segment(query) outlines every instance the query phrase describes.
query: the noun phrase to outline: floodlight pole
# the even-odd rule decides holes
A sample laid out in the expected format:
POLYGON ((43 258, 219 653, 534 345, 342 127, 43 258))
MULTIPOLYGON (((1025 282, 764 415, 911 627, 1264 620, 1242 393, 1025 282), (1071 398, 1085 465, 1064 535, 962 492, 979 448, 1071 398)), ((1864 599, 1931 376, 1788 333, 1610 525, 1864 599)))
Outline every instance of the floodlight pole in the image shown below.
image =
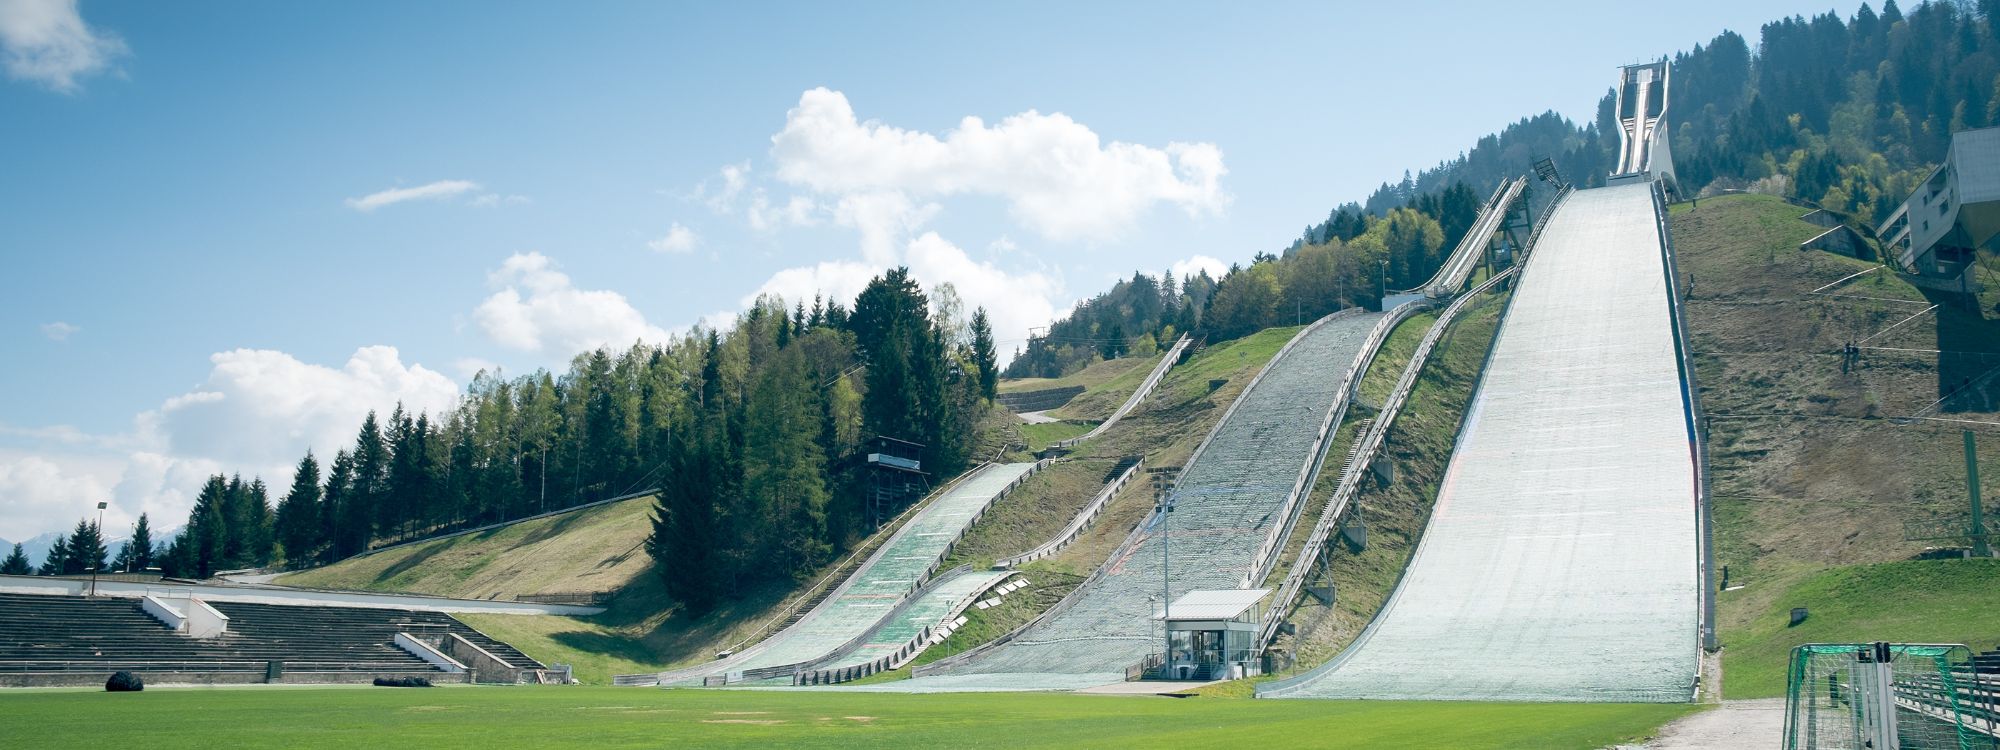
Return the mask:
MULTIPOLYGON (((96 529, 96 534, 98 538, 98 544, 103 545, 103 515, 107 506, 106 502, 101 501, 96 504, 99 514, 96 529)), ((98 569, 103 566, 100 564, 91 566, 90 570, 92 575, 90 587, 90 598, 94 598, 96 593, 98 569)))
POLYGON ((1988 537, 1984 523, 1976 455, 1974 434, 1969 430, 1965 430, 1963 436, 1970 509, 1970 533, 1973 556, 1982 558, 1991 556, 1988 537))
POLYGON ((1169 524, 1173 507, 1173 499, 1170 493, 1162 497, 1160 508, 1162 548, 1162 579, 1163 583, 1162 608, 1163 647, 1161 671, 1163 679, 1171 677, 1171 664, 1172 646, 1169 614, 1171 598, 1169 570, 1169 555, 1170 545, 1169 524))

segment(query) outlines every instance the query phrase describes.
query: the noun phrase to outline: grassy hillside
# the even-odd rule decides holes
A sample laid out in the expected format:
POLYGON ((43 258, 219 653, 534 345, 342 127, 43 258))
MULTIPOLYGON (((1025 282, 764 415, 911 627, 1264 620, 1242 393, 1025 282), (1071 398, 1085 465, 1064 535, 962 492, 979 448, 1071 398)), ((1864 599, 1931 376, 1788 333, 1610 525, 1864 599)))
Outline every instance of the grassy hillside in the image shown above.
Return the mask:
POLYGON ((1994 648, 2000 641, 2000 559, 1973 560, 1910 561, 1838 567, 1803 577, 1787 587, 1764 611, 1755 613, 1729 632, 1724 687, 1731 697, 1774 697, 1784 695, 1789 650, 1802 643, 1830 643, 1875 641, 1965 643, 1978 650, 1994 648), (1789 611, 1792 606, 1807 606, 1811 616, 1798 626, 1789 627, 1789 611))
POLYGON ((651 561, 642 546, 650 533, 652 498, 648 496, 478 532, 395 548, 280 577, 278 584, 305 587, 416 593, 463 598, 506 599, 523 594, 608 591, 620 590, 648 569, 651 561))
POLYGON ((1159 357, 1153 356, 1137 356, 1098 361, 1080 370, 1060 378, 1013 378, 1001 380, 997 386, 1000 393, 1031 391, 1073 386, 1096 387, 1116 379, 1128 372, 1137 369, 1143 374, 1159 357))
MULTIPOLYGON (((1981 464, 2000 467, 2000 432, 1992 431, 1993 389, 1976 379, 2000 361, 2000 322, 1989 318, 1997 296, 1990 290, 1981 299, 1921 290, 1875 264, 1817 251, 1799 251, 1797 244, 1823 230, 1796 218, 1806 210, 1767 196, 1729 196, 1673 207, 1672 224, 1684 285, 1693 284, 1687 311, 1698 378, 1709 423, 1717 559, 1740 589, 1718 596, 1720 637, 1725 647, 1725 692, 1731 697, 1773 694, 1773 674, 1781 690, 1783 651, 1809 638, 1952 640, 2000 632, 2000 610, 1959 607, 1929 590, 1938 580, 1918 572, 1943 563, 1898 563, 1886 577, 1855 566, 1909 559, 1934 542, 1904 540, 1904 522, 1965 513, 1961 427, 1981 432, 1981 464), (1796 605, 1814 608, 1810 628, 1770 630, 1770 618, 1796 605), (1841 348, 1851 340, 1865 346, 1858 364, 1843 373, 1841 348), (1865 598, 1834 584, 1863 580, 1871 587, 1865 598), (1820 294, 1811 292, 1857 272, 1862 276, 1820 294), (1899 424, 1907 414, 1932 417, 1899 424)), ((2000 567, 1962 568, 1951 577, 1950 586, 2000 588, 2000 567)))
POLYGON ((0 697, 8 721, 0 723, 0 746, 47 747, 87 726, 92 745, 162 748, 408 746, 430 748, 552 747, 605 748, 706 747, 1128 747, 1166 745, 1188 748, 1266 744, 1315 747, 1587 750, 1638 737, 1692 709, 1670 705, 1413 703, 1303 701, 1179 700, 1048 694, 897 695, 831 691, 785 692, 563 688, 402 690, 396 689, 158 689, 115 695, 74 691, 38 691, 0 697))

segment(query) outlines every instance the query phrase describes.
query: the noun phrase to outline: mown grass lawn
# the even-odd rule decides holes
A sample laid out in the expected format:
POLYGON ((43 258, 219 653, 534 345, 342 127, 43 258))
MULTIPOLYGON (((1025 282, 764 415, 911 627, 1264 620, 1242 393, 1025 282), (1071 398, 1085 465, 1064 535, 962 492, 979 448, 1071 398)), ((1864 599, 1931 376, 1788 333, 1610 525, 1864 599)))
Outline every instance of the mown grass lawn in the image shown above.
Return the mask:
POLYGON ((2000 559, 1916 561, 1840 567, 1814 574, 1787 589, 1745 627, 1723 632, 1724 690, 1729 698, 1777 697, 1785 693, 1791 649, 1804 643, 1853 643, 1879 641, 1926 643, 1964 643, 1976 652, 1992 648, 2000 641, 2000 559), (1809 617, 1797 626, 1788 626, 1791 607, 1808 607, 1809 617))
POLYGON ((526 687, 519 688, 155 689, 136 694, 66 691, 25 691, 0 694, 0 747, 83 747, 212 748, 247 747, 420 747, 428 749, 509 747, 1137 747, 1255 747, 1268 742, 1280 747, 1590 749, 1645 735, 1661 724, 1694 709, 1685 705, 1338 702, 1023 694, 906 695, 861 693, 526 687))

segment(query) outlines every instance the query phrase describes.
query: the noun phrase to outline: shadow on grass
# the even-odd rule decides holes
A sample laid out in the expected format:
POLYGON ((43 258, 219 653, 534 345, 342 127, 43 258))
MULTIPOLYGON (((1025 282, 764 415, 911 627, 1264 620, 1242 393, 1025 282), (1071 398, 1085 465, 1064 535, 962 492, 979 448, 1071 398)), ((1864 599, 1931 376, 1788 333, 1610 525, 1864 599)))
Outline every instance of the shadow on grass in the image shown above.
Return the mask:
POLYGON ((1937 398, 1942 399, 1938 411, 1946 413, 1991 412, 2000 407, 2000 320, 1988 319, 1976 296, 1925 289, 1923 293, 1927 300, 1937 305, 1935 325, 1939 354, 1937 372, 1937 398))

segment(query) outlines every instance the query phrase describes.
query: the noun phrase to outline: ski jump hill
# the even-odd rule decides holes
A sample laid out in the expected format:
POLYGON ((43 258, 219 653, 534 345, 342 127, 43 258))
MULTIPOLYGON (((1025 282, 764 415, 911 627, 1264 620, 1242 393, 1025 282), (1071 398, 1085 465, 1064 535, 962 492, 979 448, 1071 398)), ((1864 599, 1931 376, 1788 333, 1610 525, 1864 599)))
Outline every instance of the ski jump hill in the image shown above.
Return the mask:
MULTIPOLYGON (((1607 187, 1573 192, 1546 164, 1537 168, 1559 190, 1525 244, 1513 292, 1466 413, 1427 527, 1401 580, 1360 638, 1332 662, 1258 688, 1262 698, 1688 702, 1698 682, 1699 651, 1713 633, 1707 578, 1706 497, 1698 399, 1687 356, 1665 206, 1674 181, 1666 146, 1667 65, 1626 66, 1620 89, 1621 160, 1607 187)), ((1080 587, 1029 624, 987 644, 916 669, 914 678, 850 689, 913 692, 1079 689, 1127 680, 1159 652, 1158 605, 1189 592, 1255 588, 1275 572, 1361 375, 1398 321, 1454 297, 1425 341, 1433 341, 1464 301, 1460 291, 1508 214, 1527 204, 1524 179, 1504 181, 1466 238, 1426 286, 1390 297, 1392 310, 1335 312, 1298 333, 1245 388, 1189 459, 1169 493, 1173 512, 1153 511, 1080 587)), ((955 540, 1035 465, 987 465, 948 488, 806 617, 763 642, 714 663, 675 672, 620 677, 620 684, 828 684, 896 667, 937 637, 925 623, 949 616, 1008 572, 933 575, 955 540)), ((1300 555, 1242 663, 1253 663, 1279 627, 1311 561, 1300 555)), ((1346 475, 1307 543, 1320 544, 1348 504, 1355 477, 1346 475)), ((1378 450, 1393 409, 1356 444, 1378 450)), ((1400 404, 1421 365, 1420 353, 1389 400, 1400 404)))

